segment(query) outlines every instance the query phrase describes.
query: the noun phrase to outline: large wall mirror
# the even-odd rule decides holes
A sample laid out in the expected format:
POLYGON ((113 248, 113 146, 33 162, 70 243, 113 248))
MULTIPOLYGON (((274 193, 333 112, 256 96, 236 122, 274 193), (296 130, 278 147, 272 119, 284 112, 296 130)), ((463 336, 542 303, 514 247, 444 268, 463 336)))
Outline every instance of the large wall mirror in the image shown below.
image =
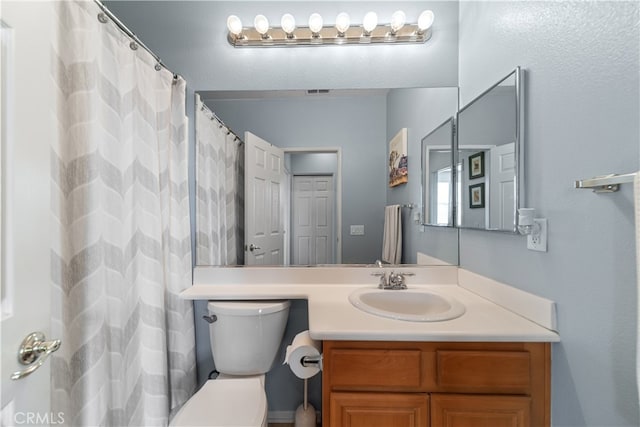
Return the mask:
POLYGON ((455 222, 458 227, 507 232, 517 232, 516 213, 523 195, 523 161, 522 123, 521 116, 523 101, 521 90, 522 72, 519 67, 509 74, 461 109, 457 115, 456 137, 457 136, 457 179, 456 184, 459 194, 455 222))
MULTIPOLYGON (((287 243, 283 255, 284 262, 266 261, 268 265, 373 264, 382 254, 385 205, 400 205, 403 227, 403 264, 458 265, 458 234, 456 229, 433 229, 423 226, 421 207, 422 189, 421 164, 421 139, 431 129, 456 112, 458 105, 458 89, 454 87, 418 88, 292 91, 201 91, 197 94, 207 108, 244 141, 244 156, 248 156, 247 132, 283 151, 283 166, 287 175, 284 185, 281 216, 272 221, 285 223, 287 243), (393 187, 389 187, 389 141, 402 129, 407 129, 408 183, 393 187), (327 235, 317 240, 327 243, 306 246, 302 252, 296 247, 297 235, 318 231, 327 235), (315 221, 316 231, 297 226, 294 220, 302 215, 315 221)), ((245 211, 244 216, 256 215, 266 218, 262 209, 259 213, 245 211)), ((202 175, 201 166, 196 162, 196 180, 202 175)), ((232 265, 221 260, 204 264, 232 265)), ((237 264, 243 263, 238 255, 237 264)))

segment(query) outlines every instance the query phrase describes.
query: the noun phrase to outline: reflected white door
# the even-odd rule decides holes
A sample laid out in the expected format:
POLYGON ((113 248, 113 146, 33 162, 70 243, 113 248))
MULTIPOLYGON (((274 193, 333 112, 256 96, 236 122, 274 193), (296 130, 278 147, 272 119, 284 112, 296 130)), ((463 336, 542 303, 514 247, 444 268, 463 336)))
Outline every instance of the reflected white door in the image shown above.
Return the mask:
POLYGON ((26 367, 17 363, 17 351, 24 337, 34 331, 41 331, 50 339, 51 307, 50 276, 50 143, 56 134, 54 123, 54 88, 51 70, 51 47, 55 34, 54 2, 1 1, 0 6, 0 19, 2 23, 1 103, 2 165, 1 176, 2 184, 1 275, 2 301, 1 335, 2 349, 1 393, 2 399, 2 425, 39 424, 60 424, 64 419, 64 414, 50 414, 50 360, 24 379, 11 380, 9 375, 26 367))
POLYGON ((510 143, 491 148, 490 153, 490 184, 489 195, 490 199, 489 204, 490 210, 489 215, 489 229, 509 230, 513 230, 515 222, 515 143, 510 143))
POLYGON ((284 151, 249 132, 245 132, 245 265, 284 265, 284 244, 283 199, 282 188, 284 180, 284 151))
POLYGON ((292 240, 292 263, 298 265, 335 264, 334 253, 334 244, 336 240, 334 236, 334 201, 333 176, 294 176, 293 185, 292 219, 293 223, 292 240))

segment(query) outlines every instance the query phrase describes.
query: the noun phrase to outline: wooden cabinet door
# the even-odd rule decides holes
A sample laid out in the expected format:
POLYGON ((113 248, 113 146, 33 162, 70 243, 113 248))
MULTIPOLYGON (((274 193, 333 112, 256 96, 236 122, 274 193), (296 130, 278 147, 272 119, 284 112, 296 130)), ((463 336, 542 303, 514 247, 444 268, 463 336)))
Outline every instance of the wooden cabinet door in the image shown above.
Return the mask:
POLYGON ((526 396, 515 396, 444 394, 431 394, 431 427, 530 427, 530 415, 531 399, 526 396))
POLYGON ((330 427, 429 427, 429 398, 427 394, 417 393, 388 393, 366 392, 332 392, 330 398, 330 427))

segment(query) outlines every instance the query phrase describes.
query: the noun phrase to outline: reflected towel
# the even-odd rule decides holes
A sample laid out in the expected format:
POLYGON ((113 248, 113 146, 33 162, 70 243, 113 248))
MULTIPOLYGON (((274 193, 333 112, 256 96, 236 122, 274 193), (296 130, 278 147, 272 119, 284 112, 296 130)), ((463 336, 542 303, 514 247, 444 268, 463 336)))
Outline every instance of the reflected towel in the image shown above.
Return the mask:
POLYGON ((402 232, 401 209, 400 205, 391 205, 385 207, 385 218, 383 236, 383 242, 382 261, 392 264, 400 264, 402 255, 402 232))
MULTIPOLYGON (((638 171, 634 179, 634 188, 635 210, 636 249, 636 257, 637 279, 637 291, 638 307, 640 307, 640 171, 638 171)), ((638 319, 636 343, 636 376, 638 389, 640 390, 640 319, 638 319)))

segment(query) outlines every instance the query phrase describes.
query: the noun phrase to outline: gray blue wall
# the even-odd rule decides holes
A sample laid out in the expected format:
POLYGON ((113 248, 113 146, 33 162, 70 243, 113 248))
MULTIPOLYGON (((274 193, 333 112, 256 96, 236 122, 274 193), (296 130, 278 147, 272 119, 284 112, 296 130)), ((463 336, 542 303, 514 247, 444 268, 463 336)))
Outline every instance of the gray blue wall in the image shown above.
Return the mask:
POLYGON ((632 186, 626 184, 619 193, 600 195, 572 188, 574 180, 610 173, 625 173, 639 170, 639 70, 640 35, 638 2, 473 2, 460 2, 460 87, 463 106, 517 65, 526 68, 525 94, 527 99, 525 117, 527 205, 536 208, 538 216, 548 218, 548 253, 527 251, 525 237, 479 231, 461 230, 460 254, 462 267, 556 301, 561 342, 553 346, 552 411, 553 426, 638 426, 638 395, 635 381, 636 327, 637 315, 632 186))
POLYGON ((424 227, 414 221, 414 214, 419 211, 422 203, 421 154, 421 142, 424 137, 457 111, 458 103, 458 88, 424 88, 420 89, 396 89, 390 91, 387 97, 387 141, 394 137, 400 129, 407 128, 408 172, 408 182, 391 188, 387 187, 387 205, 412 203, 416 205, 415 209, 402 208, 403 240, 403 263, 413 264, 417 262, 416 255, 418 251, 455 265, 458 261, 458 230, 444 227, 424 227))
MULTIPOLYGON (((232 50, 224 40, 224 20, 229 13, 240 13, 246 22, 258 11, 269 11, 272 21, 288 10, 308 15, 312 8, 330 17, 338 11, 337 3, 329 2, 109 2, 109 7, 157 53, 171 69, 183 75, 189 84, 188 97, 198 90, 460 86, 463 105, 519 64, 527 70, 526 157, 528 199, 524 202, 549 219, 549 252, 542 253, 527 251, 524 237, 462 229, 460 246, 462 267, 557 301, 561 342, 553 347, 552 417, 555 426, 639 426, 635 379, 636 303, 632 190, 625 184, 619 193, 602 195, 572 188, 573 180, 606 173, 639 170, 639 30, 638 2, 498 2, 486 1, 440 2, 351 2, 339 4, 355 17, 372 8, 385 15, 400 7, 411 16, 428 7, 436 12, 433 40, 423 47, 390 46, 308 49, 232 50)), ((291 403, 277 392, 269 400, 280 409, 291 403)), ((207 347, 198 349, 198 358, 206 357, 207 347)), ((193 117, 193 106, 189 104, 188 116, 193 117)))

